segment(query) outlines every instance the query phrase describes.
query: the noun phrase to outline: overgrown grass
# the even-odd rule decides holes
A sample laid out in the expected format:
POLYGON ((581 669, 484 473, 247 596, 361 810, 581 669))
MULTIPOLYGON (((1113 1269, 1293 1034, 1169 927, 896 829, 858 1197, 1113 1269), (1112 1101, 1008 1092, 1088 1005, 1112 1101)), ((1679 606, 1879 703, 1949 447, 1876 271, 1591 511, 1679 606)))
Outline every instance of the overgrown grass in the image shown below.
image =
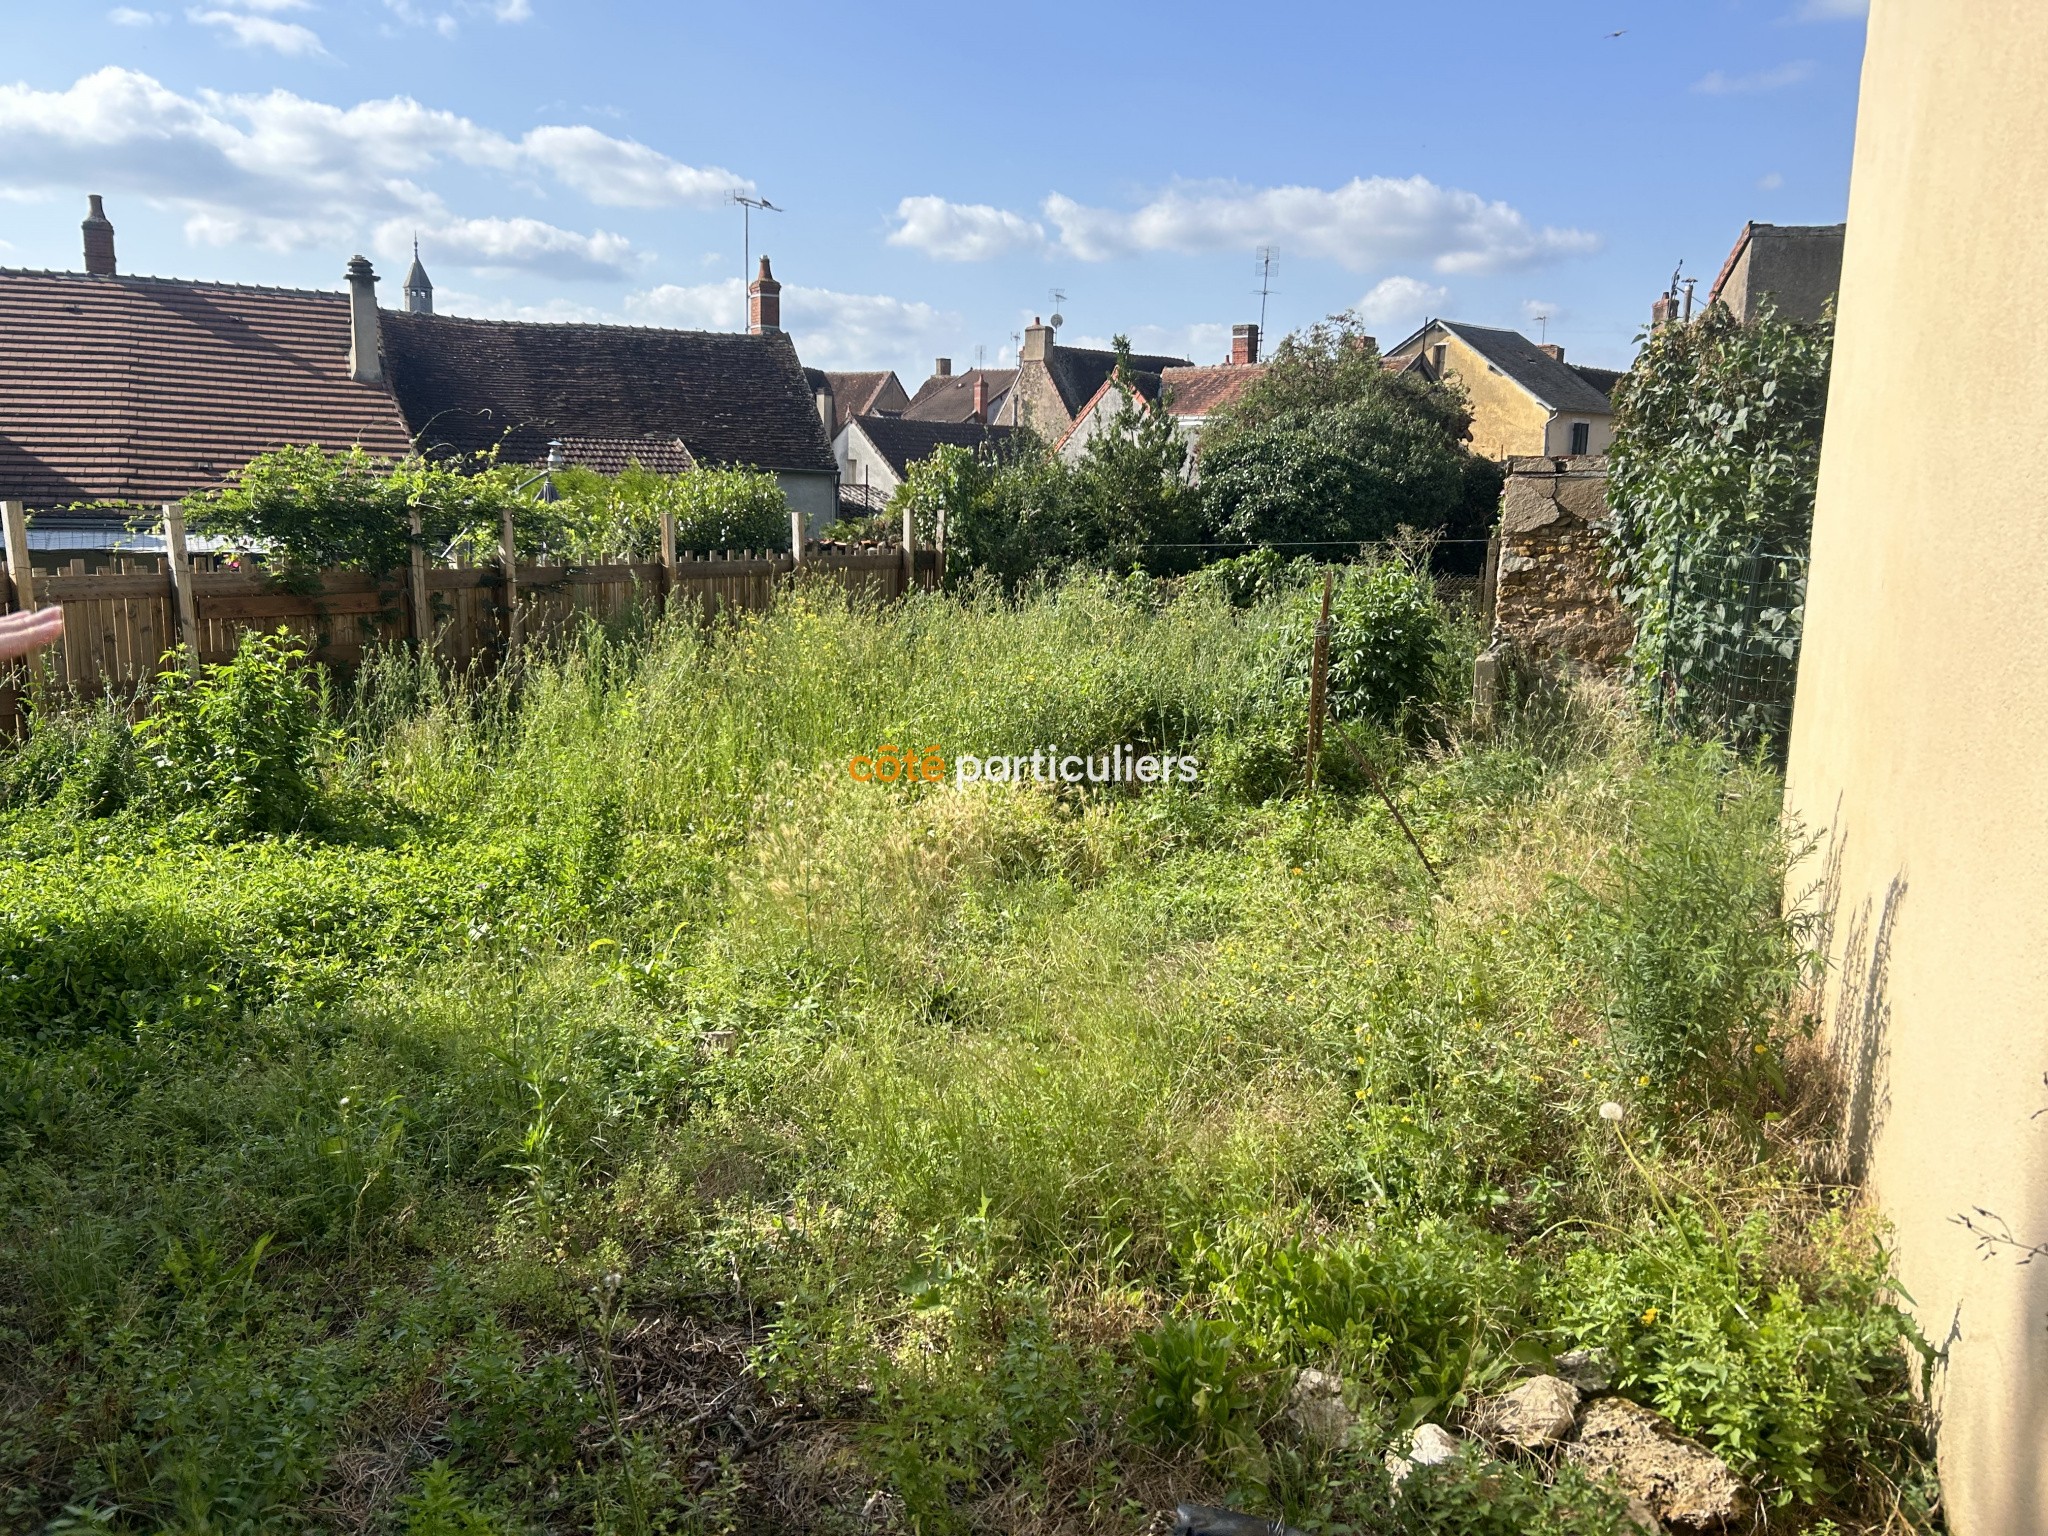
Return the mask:
POLYGON ((10 779, 0 890, 0 1345, 16 1363, 0 1424, 0 1521, 12 1528, 215 1531, 864 1530, 894 1510, 911 1530, 1130 1531, 1175 1497, 1228 1498, 1324 1530, 1620 1530, 1610 1494, 1526 1469, 1387 1487, 1385 1441, 1578 1343, 1612 1350, 1625 1388, 1728 1456, 1788 1530, 1922 1520, 1930 1492, 1908 1396, 1910 1326, 1889 1305, 1880 1234, 1802 1179, 1778 1114, 1794 1091, 1802 936, 1777 909, 1786 852, 1772 776, 1706 748, 1655 744, 1590 696, 1548 701, 1483 737, 1422 705, 1376 747, 1444 883, 1435 885, 1375 797, 1277 795, 1270 771, 1144 791, 854 783, 846 761, 885 743, 982 754, 1134 744, 1240 763, 1298 739, 1289 593, 1236 610, 1217 597, 1080 581, 1011 605, 983 592, 875 611, 814 592, 737 626, 583 638, 521 678, 463 690, 397 656, 373 664, 322 736, 316 804, 295 833, 239 839, 118 792, 119 721, 57 725, 10 779), (1344 1450, 1304 1442, 1282 1411, 1293 1369, 1340 1371, 1366 1432, 1344 1450))

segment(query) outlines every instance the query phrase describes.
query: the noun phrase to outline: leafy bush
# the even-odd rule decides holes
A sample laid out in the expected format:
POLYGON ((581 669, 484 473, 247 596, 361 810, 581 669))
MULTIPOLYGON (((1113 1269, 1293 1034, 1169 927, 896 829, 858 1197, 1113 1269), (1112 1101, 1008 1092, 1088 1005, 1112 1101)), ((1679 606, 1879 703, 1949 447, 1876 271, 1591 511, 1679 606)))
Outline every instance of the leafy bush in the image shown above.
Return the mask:
MULTIPOLYGON (((1331 721, 1361 720, 1392 728, 1438 703, 1439 655, 1450 635, 1449 623, 1427 572, 1396 558, 1342 568, 1332 596, 1326 704, 1331 721)), ((1295 596, 1281 643, 1284 673, 1295 697, 1306 699, 1313 656, 1314 628, 1320 614, 1320 594, 1312 590, 1295 596)))
POLYGON ((216 835, 230 839, 263 833, 276 834, 305 828, 320 802, 318 761, 329 739, 322 729, 322 707, 308 672, 306 650, 286 629, 274 635, 246 631, 231 662, 192 671, 173 665, 158 675, 149 713, 135 728, 135 739, 150 769, 150 798, 166 815, 198 810, 216 835))
POLYGON ((1751 551, 1804 556, 1810 537, 1833 342, 1832 317, 1808 325, 1780 321, 1768 310, 1744 325, 1718 304, 1693 324, 1660 326, 1647 335, 1631 371, 1617 384, 1608 494, 1613 513, 1608 535, 1617 590, 1636 620, 1635 668, 1647 683, 1669 668, 1682 719, 1695 692, 1707 695, 1758 641, 1746 628, 1762 622, 1773 627, 1768 642, 1795 656, 1804 597, 1798 588, 1761 604, 1777 610, 1765 621, 1749 611, 1742 557, 1751 551))

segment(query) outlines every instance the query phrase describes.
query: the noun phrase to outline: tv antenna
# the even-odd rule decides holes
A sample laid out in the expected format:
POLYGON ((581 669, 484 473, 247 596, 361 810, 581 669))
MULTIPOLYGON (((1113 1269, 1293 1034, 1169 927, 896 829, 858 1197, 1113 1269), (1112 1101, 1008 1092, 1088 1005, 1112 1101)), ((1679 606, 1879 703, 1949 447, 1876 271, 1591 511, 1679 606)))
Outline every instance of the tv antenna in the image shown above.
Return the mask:
POLYGON ((1540 312, 1532 316, 1539 322, 1539 343, 1547 341, 1547 324, 1548 316, 1547 312, 1540 312))
POLYGON ((1259 295, 1261 299, 1260 318, 1260 334, 1263 339, 1266 332, 1267 304, 1271 290, 1270 282, 1274 253, 1272 246, 1259 247, 1257 254, 1260 279, 1259 295))
POLYGON ((1064 324, 1064 317, 1059 311, 1067 296, 1063 290, 1054 288, 1049 291, 1053 311, 1050 317, 1049 325, 1056 331, 1064 324))
POLYGON ((977 344, 975 350, 975 364, 977 371, 985 368, 985 345, 977 344))
POLYGON ((746 291, 751 279, 750 217, 755 210, 778 212, 785 211, 764 197, 751 197, 738 188, 731 192, 731 201, 743 208, 743 259, 742 276, 743 330, 752 319, 746 291))

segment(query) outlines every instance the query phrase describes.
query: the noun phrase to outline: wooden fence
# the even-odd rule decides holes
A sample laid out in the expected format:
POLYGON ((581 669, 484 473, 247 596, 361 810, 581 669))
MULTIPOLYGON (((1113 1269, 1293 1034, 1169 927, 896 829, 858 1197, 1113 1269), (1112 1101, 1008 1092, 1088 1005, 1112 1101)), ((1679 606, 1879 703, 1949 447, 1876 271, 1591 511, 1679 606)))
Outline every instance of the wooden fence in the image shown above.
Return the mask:
MULTIPOLYGON (((586 617, 614 618, 634 608, 693 611, 706 620, 734 610, 764 610, 796 571, 886 600, 941 584, 944 558, 939 551, 807 545, 800 561, 789 554, 745 551, 701 557, 674 551, 672 528, 664 528, 664 558, 655 562, 591 565, 430 563, 418 550, 411 566, 380 577, 349 569, 323 572, 310 590, 289 589, 261 569, 237 568, 218 556, 186 553, 182 519, 167 507, 164 555, 117 555, 105 568, 88 572, 82 558, 40 569, 33 568, 21 506, 0 502, 5 544, 4 612, 62 605, 65 636, 38 662, 59 687, 79 695, 131 690, 159 670, 164 654, 183 647, 203 663, 226 660, 249 629, 289 629, 321 661, 346 668, 376 645, 426 641, 446 663, 463 668, 499 666, 525 644, 564 632, 586 617)), ((25 670, 18 664, 0 682, 0 730, 18 734, 25 670)))

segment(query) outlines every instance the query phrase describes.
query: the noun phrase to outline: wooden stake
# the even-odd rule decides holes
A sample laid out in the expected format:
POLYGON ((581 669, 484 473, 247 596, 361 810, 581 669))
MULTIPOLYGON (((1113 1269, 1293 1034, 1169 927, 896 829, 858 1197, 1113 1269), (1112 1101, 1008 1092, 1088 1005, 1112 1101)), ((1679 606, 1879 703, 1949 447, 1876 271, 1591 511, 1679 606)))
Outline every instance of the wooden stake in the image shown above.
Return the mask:
POLYGON ((1434 882, 1441 888, 1441 877, 1385 786, 1384 782, 1376 767, 1349 737, 1339 734, 1344 746, 1365 773, 1434 882))
POLYGON ((903 596, 907 598, 916 588, 916 551, 913 509, 907 498, 903 513, 902 540, 903 576, 903 596))
POLYGON ((805 536, 804 516, 800 509, 792 506, 790 515, 791 521, 791 551, 793 568, 801 566, 804 558, 805 536))
POLYGON ((412 630, 416 645, 422 653, 431 651, 434 645, 434 626, 428 588, 428 566, 422 517, 418 509, 413 508, 409 520, 410 542, 410 587, 412 630))
POLYGON ((1330 613, 1333 591, 1334 573, 1326 570, 1320 615, 1314 634, 1309 711, 1306 773, 1306 789, 1312 797, 1317 789, 1325 710, 1330 630, 1330 613))
POLYGON ((196 668, 199 664, 200 641, 192 567, 188 556, 185 525, 181 505, 175 502, 166 502, 162 509, 167 550, 166 559, 174 592, 180 645, 187 653, 188 665, 196 668))
POLYGON ((18 500, 0 501, 0 525, 4 525, 5 556, 14 591, 14 607, 20 611, 33 611, 38 607, 27 539, 27 522, 24 503, 18 500))
POLYGON ((660 515, 660 559, 663 570, 663 586, 661 609, 665 613, 671 604, 677 581, 676 521, 673 511, 664 509, 660 515))
POLYGON ((513 511, 508 507, 503 512, 501 530, 501 553, 503 596, 505 609, 505 661, 509 666, 516 658, 520 648, 521 632, 516 573, 516 543, 513 511))

